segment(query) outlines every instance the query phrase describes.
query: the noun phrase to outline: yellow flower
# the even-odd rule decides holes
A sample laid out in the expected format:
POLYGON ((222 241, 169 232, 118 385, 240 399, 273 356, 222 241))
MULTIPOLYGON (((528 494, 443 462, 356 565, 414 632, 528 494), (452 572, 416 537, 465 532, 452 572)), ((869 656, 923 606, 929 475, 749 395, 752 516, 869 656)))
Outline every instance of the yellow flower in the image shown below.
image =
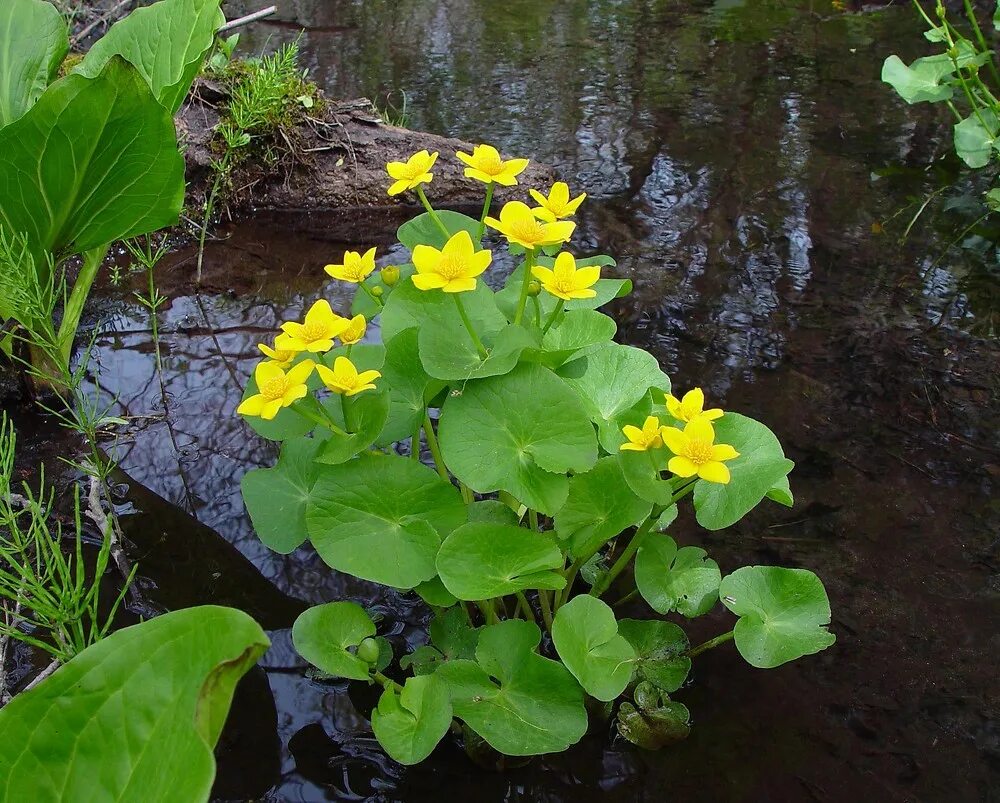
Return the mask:
POLYGON ((641 429, 631 425, 624 426, 622 430, 628 441, 620 446, 620 451, 644 451, 662 446, 662 440, 660 432, 661 426, 657 417, 648 415, 641 429))
POLYGON ((306 315, 303 323, 289 322, 281 324, 281 329, 289 336, 285 342, 288 349, 298 351, 305 351, 317 353, 327 351, 332 348, 334 339, 342 334, 350 325, 350 321, 334 313, 328 302, 322 299, 314 303, 306 315))
POLYGON ((527 205, 519 201, 512 201, 505 204, 500 211, 500 218, 486 217, 484 222, 505 236, 509 242, 531 249, 562 243, 570 239, 575 228, 576 223, 565 221, 548 223, 540 222, 527 205))
POLYGON ((278 335, 275 339, 272 347, 262 344, 258 344, 258 349, 273 362, 283 368, 288 367, 299 352, 288 345, 289 335, 283 333, 278 335))
POLYGON ((560 252, 556 257, 553 270, 538 265, 532 267, 532 275, 539 280, 543 288, 551 294, 563 300, 594 298, 597 294, 591 287, 600 279, 600 266, 577 268, 575 258, 567 252, 560 252))
POLYGON ((560 219, 573 216, 588 194, 582 193, 571 201, 568 184, 562 182, 555 182, 551 187, 548 198, 535 189, 529 189, 530 196, 540 205, 532 210, 536 217, 547 222, 553 222, 560 219))
POLYGON ((441 251, 425 244, 417 244, 412 251, 412 259, 416 272, 412 278, 413 284, 420 290, 441 289, 445 292, 454 293, 474 290, 477 283, 476 277, 485 271, 492 261, 492 253, 487 250, 475 250, 470 234, 466 230, 462 230, 450 238, 441 251))
POLYGON ((705 397, 703 391, 699 388, 694 388, 686 393, 680 400, 670 394, 665 394, 665 401, 668 411, 674 418, 686 422, 700 419, 711 421, 722 417, 724 413, 722 409, 716 408, 704 410, 705 397))
POLYGON ((395 182, 388 188, 388 195, 394 196, 432 180, 433 175, 430 171, 438 156, 438 152, 430 153, 426 150, 421 150, 413 155, 405 162, 389 162, 386 166, 387 173, 395 182))
POLYGON ((324 271, 334 278, 344 281, 355 283, 362 283, 375 270, 375 257, 376 247, 371 247, 362 256, 359 252, 345 251, 343 264, 330 264, 325 266, 324 271))
POLYGON ((359 373, 351 360, 342 356, 336 358, 333 370, 322 364, 316 366, 317 371, 325 386, 334 393, 352 396, 366 390, 375 388, 373 381, 381 376, 380 372, 373 370, 364 371, 359 373))
POLYGON ((357 343, 363 339, 366 331, 366 320, 363 314, 359 314, 350 319, 348 328, 343 331, 339 336, 342 343, 346 345, 352 345, 357 343))
POLYGON ((266 420, 272 420, 281 408, 286 407, 307 395, 308 389, 305 383, 311 374, 315 365, 312 360, 304 360, 285 372, 276 362, 264 361, 257 365, 254 376, 258 389, 258 393, 249 397, 241 403, 237 410, 239 414, 250 416, 258 416, 266 420))
POLYGON ((721 444, 714 444, 715 433, 711 423, 703 418, 697 418, 687 423, 683 431, 673 427, 662 427, 661 432, 662 440, 675 456, 668 463, 668 470, 681 477, 691 477, 696 475, 703 480, 727 485, 730 480, 730 471, 723 463, 740 455, 731 445, 721 444))
POLYGON ((471 155, 460 151, 455 154, 467 166, 464 172, 465 176, 487 184, 495 183, 507 186, 513 186, 517 184, 516 176, 522 172, 529 163, 529 159, 517 158, 503 161, 499 153, 493 146, 483 144, 475 146, 471 155))

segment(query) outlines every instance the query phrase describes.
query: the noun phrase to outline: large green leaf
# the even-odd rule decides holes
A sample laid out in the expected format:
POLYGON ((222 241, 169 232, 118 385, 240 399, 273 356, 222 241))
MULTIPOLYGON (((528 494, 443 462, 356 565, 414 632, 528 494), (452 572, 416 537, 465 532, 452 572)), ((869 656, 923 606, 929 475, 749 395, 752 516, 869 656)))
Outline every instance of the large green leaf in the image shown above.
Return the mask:
POLYGON ((552 624, 552 638, 559 656, 587 693, 599 700, 607 702, 616 699, 631 681, 637 654, 627 639, 621 635, 613 611, 607 604, 593 596, 580 595, 558 609, 552 624))
POLYGON ((669 481, 662 479, 661 472, 665 470, 672 453, 664 447, 641 451, 619 451, 617 457, 627 484, 640 497, 658 505, 669 505, 675 489, 669 481))
POLYGON ((723 603, 740 618, 735 627, 735 645, 746 661, 757 668, 772 668, 800 657, 818 652, 832 645, 837 638, 827 630, 831 617, 829 601, 821 580, 809 570, 762 566, 742 567, 723 579, 718 592, 723 603))
POLYGON ((653 609, 662 614, 676 611, 689 618, 700 616, 712 609, 717 599, 721 573, 716 562, 707 557, 707 553, 699 547, 689 546, 678 549, 675 541, 668 536, 651 534, 644 538, 635 559, 635 580, 639 592, 653 609))
POLYGON ((537 364, 521 364, 508 374, 470 383, 461 394, 450 397, 445 403, 440 420, 440 440, 444 459, 453 474, 474 490, 484 493, 503 489, 511 493, 527 506, 551 516, 566 502, 568 482, 564 472, 586 472, 598 459, 595 433, 576 394, 552 372, 537 364))
POLYGON ((316 457, 317 461, 326 464, 336 464, 345 462, 369 447, 377 440, 388 418, 390 407, 390 394, 384 385, 376 390, 370 390, 354 396, 335 394, 323 404, 329 415, 346 434, 329 431, 324 433, 324 443, 316 457))
MULTIPOLYGON (((409 279, 400 281, 391 293, 380 318, 380 331, 386 344, 402 331, 414 327, 421 331, 428 326, 437 327, 439 318, 451 319, 462 325, 454 300, 451 295, 437 290, 424 291, 419 289, 409 279)), ((507 323, 497 308, 492 291, 481 281, 475 290, 461 293, 463 304, 476 331, 481 335, 498 331, 507 323)), ((463 326, 464 337, 469 338, 463 326)))
POLYGON ((736 413, 727 413, 715 422, 716 443, 732 445, 741 455, 728 463, 732 480, 726 485, 700 480, 696 483, 693 501, 698 522, 707 529, 716 530, 731 526, 757 505, 776 486, 781 488, 781 481, 794 468, 794 463, 786 458, 777 438, 764 424, 736 413))
POLYGON ((614 320, 594 310, 581 309, 565 313, 558 325, 552 327, 543 337, 540 349, 530 354, 529 358, 535 359, 550 368, 557 368, 573 356, 581 356, 603 343, 610 342, 616 332, 617 328, 614 320))
POLYGON ((573 476, 570 480, 568 499, 555 516, 555 530, 559 538, 567 543, 570 551, 575 558, 587 557, 628 527, 638 525, 651 513, 652 504, 632 492, 626 482, 616 456, 610 456, 600 459, 591 471, 573 476))
POLYGON ((371 715, 372 728, 380 744, 393 759, 405 765, 413 765, 425 759, 448 731, 452 721, 452 708, 448 686, 443 680, 434 674, 409 677, 401 690, 387 688, 383 693, 376 708, 371 715))
POLYGON ((687 636, 681 628, 674 623, 658 620, 623 619, 618 622, 618 632, 631 644, 637 655, 635 670, 637 679, 650 683, 664 692, 673 692, 680 688, 686 680, 691 668, 691 659, 685 655, 690 646, 687 636))
POLYGON ((535 652, 542 635, 536 625, 519 620, 509 620, 482 629, 476 651, 476 661, 458 660, 447 662, 436 673, 447 681, 455 714, 495 749, 507 755, 520 756, 560 752, 578 741, 586 733, 588 721, 581 688, 570 672, 558 662, 542 657, 535 652))
POLYGON ((909 66, 905 65, 897 55, 890 55, 884 62, 880 80, 891 85, 903 100, 910 104, 921 102, 937 102, 951 99, 953 92, 952 87, 943 81, 953 72, 954 66, 950 61, 930 58, 918 59, 909 66))
MULTIPOLYGON (((444 234, 428 213, 425 212, 411 219, 400 226, 397 231, 397 239, 412 252, 413 248, 419 244, 429 245, 440 250, 444 245, 446 241, 444 234)), ((438 210, 437 215, 451 236, 463 230, 467 231, 475 244, 479 226, 479 222, 461 213, 448 210, 438 210)))
POLYGON ((221 0, 162 0, 150 6, 137 9, 115 24, 89 51, 75 71, 90 78, 98 75, 112 58, 119 56, 132 64, 143 76, 159 103, 173 115, 181 106, 214 42, 215 31, 226 21, 219 8, 221 0))
POLYGON ((412 435, 423 420, 426 399, 444 386, 443 382, 431 378, 424 369, 419 359, 418 344, 418 327, 413 327, 400 332, 386 342, 386 353, 382 371, 384 383, 391 389, 388 420, 378 440, 378 444, 385 445, 412 435))
POLYGON ((997 138, 999 127, 996 114, 989 109, 984 108, 974 112, 954 126, 954 143, 957 154, 970 168, 983 168, 989 161, 993 152, 998 147, 997 138))
POLYGON ((68 250, 80 252, 176 223, 184 195, 184 162, 177 150, 172 117, 152 96, 143 78, 129 65, 116 57, 96 79, 72 74, 52 84, 24 115, 0 130, 0 222, 11 231, 26 233, 32 248, 58 253, 68 250))
POLYGON ((600 427, 620 432, 619 417, 643 399, 653 386, 669 393, 670 381, 660 369, 657 360, 649 353, 637 348, 609 342, 595 348, 583 356, 573 360, 560 367, 557 373, 579 393, 592 420, 600 427))
POLYGON ((241 480, 242 496, 257 535, 266 546, 282 555, 290 553, 307 540, 306 510, 314 484, 324 468, 315 462, 315 457, 324 443, 320 440, 303 437, 287 440, 283 445, 276 466, 268 469, 252 469, 241 480))
POLYGON ((6 803, 34 801, 66 801, 167 803, 208 801, 215 774, 213 748, 221 732, 237 681, 270 645, 263 631, 249 616, 235 609, 207 606, 176 611, 114 633, 85 650, 36 688, 17 696, 0 711, 0 728, 5 740, 0 755, 0 799, 6 803))
POLYGON ((298 616, 292 628, 292 641, 297 652, 312 665, 333 676, 357 680, 369 680, 371 666, 348 648, 356 648, 362 641, 375 635, 377 629, 370 617, 359 604, 348 601, 326 603, 310 608, 298 616))
POLYGON ((314 485, 306 513, 306 522, 312 543, 321 557, 331 567, 363 579, 398 588, 409 589, 435 576, 435 558, 442 538, 466 520, 466 508, 457 489, 424 465, 398 456, 367 453, 349 462, 327 468, 314 485))
POLYGON ((41 0, 5 0, 0 9, 0 29, 3 33, 0 43, 0 129, 18 118, 34 104, 57 73, 69 47, 67 26, 63 17, 52 4, 41 0))
POLYGON ((532 588, 558 590, 565 587, 566 580, 560 571, 564 565, 564 557, 551 534, 534 532, 516 526, 488 523, 470 523, 456 529, 443 542, 437 557, 437 570, 446 588, 458 599, 471 601, 503 596, 532 588))

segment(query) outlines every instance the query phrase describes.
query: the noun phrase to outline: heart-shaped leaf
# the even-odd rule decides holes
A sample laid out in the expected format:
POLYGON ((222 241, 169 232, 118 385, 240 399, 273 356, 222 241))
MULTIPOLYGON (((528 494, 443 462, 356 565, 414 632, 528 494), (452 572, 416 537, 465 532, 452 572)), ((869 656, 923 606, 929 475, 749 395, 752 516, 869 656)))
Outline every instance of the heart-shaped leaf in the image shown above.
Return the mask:
POLYGON ((95 79, 72 74, 52 84, 23 116, 0 129, 0 221, 9 231, 25 233, 32 248, 57 254, 68 250, 77 253, 175 224, 184 197, 184 161, 177 149, 172 115, 155 101, 143 78, 127 63, 115 57, 95 79))
POLYGON ((560 571, 564 565, 564 557, 551 535, 513 526, 488 523, 471 523, 459 527, 444 540, 437 556, 437 571, 447 589, 460 600, 481 600, 503 596, 532 588, 558 590, 565 587, 566 580, 560 571))
POLYGON ((675 488, 671 483, 661 477, 661 470, 665 469, 672 453, 664 447, 641 451, 619 451, 617 456, 625 481, 635 494, 648 501, 658 505, 670 505, 675 488))
POLYGON ((419 346, 422 363, 428 374, 440 380, 461 381, 505 374, 514 368, 522 352, 527 348, 537 345, 535 337, 521 326, 508 325, 496 332, 480 336, 489 356, 482 359, 460 319, 443 316, 420 329, 419 346))
POLYGON ((180 108, 213 45, 215 32, 225 21, 219 8, 220 0, 163 0, 152 5, 137 9, 112 26, 108 32, 92 46, 75 71, 89 77, 96 77, 112 57, 120 56, 136 67, 148 84, 157 100, 173 115, 180 108))
POLYGON ((698 522, 707 529, 716 530, 731 526, 757 505, 794 467, 794 463, 785 457, 779 441, 764 424, 735 413, 727 413, 714 423, 716 444, 729 444, 739 452, 739 457, 725 463, 731 472, 731 481, 726 485, 700 480, 695 485, 693 501, 698 522))
POLYGON ((299 437, 286 441, 283 445, 276 465, 269 469, 252 469, 241 480, 242 496, 257 535, 266 546, 282 555, 290 553, 307 540, 306 510, 314 484, 324 469, 314 461, 323 444, 321 440, 299 437))
POLYGON ((652 608, 663 615, 675 610, 690 619, 710 611, 717 599, 721 575, 717 562, 707 557, 706 551, 698 547, 689 546, 678 549, 675 541, 668 536, 650 534, 644 538, 635 559, 635 580, 639 592, 652 608))
POLYGON ((367 391, 352 397, 336 394, 324 403, 327 413, 346 434, 340 434, 332 431, 324 432, 323 445, 315 457, 318 462, 331 465, 345 462, 369 447, 376 441, 388 418, 390 403, 388 390, 382 389, 367 391))
POLYGON ((306 513, 306 522, 312 543, 321 557, 331 567, 363 579, 398 588, 409 589, 435 576, 435 558, 442 538, 466 520, 466 510, 458 490, 424 465, 398 456, 366 453, 349 462, 327 468, 314 485, 306 513))
POLYGON ((428 756, 447 732, 452 722, 452 708, 448 685, 434 674, 409 677, 401 690, 388 688, 383 692, 376 709, 372 711, 371 722, 373 731, 380 744, 393 759, 405 765, 417 764, 428 756))
POLYGON ((423 419, 427 399, 443 387, 444 383, 429 376, 420 362, 417 341, 419 328, 413 327, 399 333, 387 341, 384 365, 381 370, 383 382, 391 390, 388 420, 377 442, 381 445, 386 445, 413 435, 423 419))
MULTIPOLYGON (((397 231, 397 239, 412 252, 413 248, 419 244, 429 245, 440 250, 445 244, 447 239, 429 213, 423 213, 402 224, 397 231)), ((437 215, 451 236, 463 230, 468 232, 475 244, 480 222, 463 214, 449 210, 438 210, 437 215)))
MULTIPOLYGON (((461 328, 463 345, 467 339, 471 347, 472 341, 462 323, 452 295, 438 290, 423 291, 419 289, 409 280, 401 280, 390 295, 381 314, 380 325, 383 340, 387 343, 406 329, 417 328, 419 333, 428 327, 454 333, 458 331, 456 324, 461 328)), ((507 325, 507 321, 497 308, 493 293, 483 282, 479 282, 475 290, 461 293, 462 302, 473 326, 481 337, 498 331, 507 325)))
POLYGON ((541 348, 533 351, 527 356, 540 362, 550 368, 555 369, 574 356, 583 356, 598 345, 611 341, 618 329, 614 320, 594 310, 577 310, 566 312, 561 321, 547 332, 542 339, 541 348))
POLYGON ((610 701, 618 697, 632 679, 636 654, 629 641, 621 635, 612 608, 592 595, 580 595, 561 607, 555 615, 552 626, 553 642, 562 661, 589 694, 599 700, 610 701))
POLYGON ((439 668, 436 673, 448 682, 454 713, 494 748, 505 755, 520 756, 559 752, 576 743, 586 733, 588 721, 581 688, 570 672, 559 663, 535 653, 542 634, 536 625, 520 620, 510 620, 482 628, 476 652, 476 661, 464 660, 450 661, 439 668))
POLYGON ((556 536, 568 544, 569 550, 575 558, 587 558, 628 527, 638 525, 650 514, 652 504, 635 495, 626 483, 617 457, 609 456, 599 460, 593 469, 587 473, 574 475, 570 480, 568 499, 555 517, 556 536))
POLYGON ((7 746, 0 753, 0 796, 4 801, 141 801, 145 803, 208 802, 215 774, 213 750, 223 727, 237 681, 250 669, 270 644, 263 631, 248 615, 231 608, 205 606, 176 611, 118 631, 86 649, 34 689, 18 695, 0 711, 0 727, 7 746))
POLYGON ((891 85, 903 100, 910 104, 921 102, 937 102, 951 99, 953 92, 952 87, 942 81, 953 73, 954 67, 950 60, 944 61, 936 59, 918 59, 909 66, 905 65, 897 55, 890 55, 884 62, 880 80, 891 85))
POLYGON ((568 481, 564 472, 586 472, 597 462, 597 446, 594 430, 573 390, 548 369, 536 364, 521 364, 508 374, 470 383, 462 393, 447 399, 441 414, 439 435, 444 460, 455 476, 478 493, 507 490, 527 506, 548 515, 554 515, 565 501, 568 493, 568 481))
POLYGON ((809 570, 762 566, 742 567, 723 579, 719 591, 723 604, 740 618, 735 627, 735 645, 747 663, 759 668, 772 668, 800 657, 818 652, 832 645, 837 638, 827 630, 831 616, 829 601, 821 580, 809 570))
POLYGON ((630 643, 636 654, 635 677, 649 683, 666 693, 675 691, 683 685, 690 671, 691 659, 684 654, 690 647, 689 641, 683 630, 677 624, 660 620, 646 620, 625 619, 618 621, 618 632, 630 643))
POLYGON ((357 680, 368 680, 370 676, 370 664, 357 656, 350 648, 356 648, 363 640, 376 635, 376 628, 370 617, 362 607, 354 602, 343 601, 329 603, 313 607, 300 614, 292 627, 292 641, 297 652, 307 661, 329 675, 357 680))
POLYGON ((57 72, 69 48, 67 25, 63 17, 52 4, 41 0, 6 0, 0 8, 0 30, 5 31, 0 43, 0 129, 18 118, 36 102, 57 72))

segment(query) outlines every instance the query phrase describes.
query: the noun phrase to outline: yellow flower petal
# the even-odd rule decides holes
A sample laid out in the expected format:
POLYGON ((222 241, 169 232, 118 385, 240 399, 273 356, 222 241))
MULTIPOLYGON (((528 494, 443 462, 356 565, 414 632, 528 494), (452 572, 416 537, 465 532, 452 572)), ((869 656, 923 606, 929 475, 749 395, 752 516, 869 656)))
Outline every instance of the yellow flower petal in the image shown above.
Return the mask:
POLYGON ((681 419, 682 412, 681 409, 681 404, 680 400, 670 394, 665 394, 665 402, 668 412, 676 419, 681 419))
POLYGON ((695 463, 686 457, 678 456, 674 456, 668 463, 667 469, 676 475, 684 478, 694 476, 698 473, 699 469, 695 463))
POLYGON ((308 392, 308 388, 303 384, 298 384, 287 389, 281 400, 283 406, 287 406, 306 396, 308 392))
POLYGON ((283 377, 284 372, 281 367, 272 362, 259 362, 255 369, 254 378, 258 388, 271 380, 283 377))
POLYGON ((271 420, 275 417, 282 407, 282 399, 274 399, 276 400, 266 402, 263 406, 260 416, 262 419, 271 420))
POLYGON ((739 454, 732 445, 725 444, 713 445, 711 456, 712 461, 720 462, 737 458, 739 454))
POLYGON ((724 411, 720 408, 711 408, 713 409, 706 410, 701 413, 702 417, 710 421, 720 418, 724 415, 724 411))
POLYGON ((684 433, 690 440, 694 440, 712 444, 715 436, 714 429, 709 421, 701 418, 695 418, 687 423, 684 429, 684 433))
POLYGON ((679 454, 685 451, 689 440, 685 433, 675 427, 663 427, 660 432, 662 439, 667 447, 675 454, 679 454))
POLYGON ((302 385, 312 373, 316 364, 311 360, 306 359, 290 368, 285 376, 287 382, 291 385, 302 385))
POLYGON ((238 414, 250 416, 259 416, 266 401, 263 395, 256 394, 249 397, 240 404, 237 409, 238 414))
POLYGON ((441 289, 448 283, 445 278, 435 273, 420 273, 412 275, 412 282, 419 290, 426 290, 441 289))
POLYGON ((441 289, 445 292, 452 293, 465 292, 475 290, 478 281, 475 278, 467 277, 449 280, 441 289))
POLYGON ((624 435, 633 443, 638 443, 642 441, 644 436, 643 430, 632 425, 625 425, 622 429, 624 435))
POLYGON ((701 479, 720 484, 728 484, 730 481, 730 470, 721 462, 710 461, 699 466, 697 470, 698 475, 701 479))

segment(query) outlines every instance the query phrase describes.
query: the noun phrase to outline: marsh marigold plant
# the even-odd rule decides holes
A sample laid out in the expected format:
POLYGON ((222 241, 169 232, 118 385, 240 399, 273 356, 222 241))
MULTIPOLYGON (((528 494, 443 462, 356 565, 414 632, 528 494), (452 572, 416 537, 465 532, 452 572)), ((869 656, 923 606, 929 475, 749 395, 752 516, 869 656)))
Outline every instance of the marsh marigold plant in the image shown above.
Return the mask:
POLYGON ((338 311, 320 297, 299 321, 285 322, 253 371, 238 412, 262 436, 282 445, 276 465, 246 474, 242 494, 261 541, 284 554, 308 542, 331 570, 394 589, 426 604, 430 623, 427 643, 405 652, 381 635, 393 628, 351 600, 311 607, 296 620, 291 639, 301 656, 326 675, 382 686, 370 725, 385 751, 402 764, 423 761, 445 737, 484 743, 503 755, 528 756, 565 750, 580 740, 599 710, 609 713, 623 738, 651 750, 685 737, 691 725, 683 691, 693 661, 709 648, 735 649, 751 666, 766 670, 831 646, 829 602, 821 581, 808 569, 752 566, 725 570, 693 541, 692 523, 710 531, 730 527, 763 502, 791 506, 790 461, 765 423, 709 404, 700 387, 677 396, 653 354, 614 340, 616 324, 601 308, 632 290, 609 256, 575 254, 573 216, 586 197, 559 181, 545 192, 524 185, 528 160, 502 157, 494 147, 481 145, 456 155, 468 179, 485 187, 480 218, 433 208, 425 193, 437 155, 424 151, 387 165, 389 194, 412 193, 425 210, 398 228, 398 238, 409 260, 377 270, 375 249, 348 252, 324 273, 353 299, 338 311), (721 607, 733 614, 731 625, 703 643, 691 645, 681 624, 721 607), (689 508, 683 547, 669 533, 684 507, 689 508), (494 217, 493 193, 496 186, 523 198, 506 199, 494 217))

